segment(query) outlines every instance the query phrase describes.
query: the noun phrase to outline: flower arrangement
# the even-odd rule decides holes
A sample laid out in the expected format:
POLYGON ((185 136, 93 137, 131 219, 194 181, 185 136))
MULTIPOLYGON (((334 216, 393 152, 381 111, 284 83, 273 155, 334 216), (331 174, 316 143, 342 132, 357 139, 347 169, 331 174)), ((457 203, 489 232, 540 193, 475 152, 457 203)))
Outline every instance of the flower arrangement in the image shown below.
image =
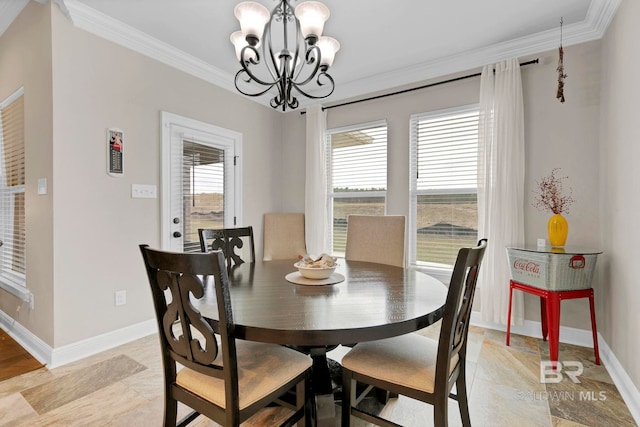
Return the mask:
POLYGON ((559 177, 556 175, 560 168, 554 168, 549 176, 543 177, 537 184, 538 188, 536 192, 534 189, 534 199, 533 206, 542 211, 549 211, 554 214, 569 213, 569 207, 574 201, 571 195, 572 193, 571 187, 568 195, 563 194, 563 180, 569 177, 559 177))

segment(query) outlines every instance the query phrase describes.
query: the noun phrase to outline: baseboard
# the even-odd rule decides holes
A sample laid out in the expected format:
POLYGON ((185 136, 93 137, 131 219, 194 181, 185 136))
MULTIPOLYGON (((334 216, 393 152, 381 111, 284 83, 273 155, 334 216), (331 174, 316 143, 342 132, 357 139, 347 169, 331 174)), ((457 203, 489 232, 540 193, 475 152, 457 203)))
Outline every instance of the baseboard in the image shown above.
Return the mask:
POLYGON ((640 425, 640 392, 626 372, 605 340, 599 335, 599 351, 602 363, 603 363, 626 404, 637 425, 640 425))
MULTIPOLYGON (((616 357, 615 355, 602 336, 598 332, 598 342, 601 361, 607 370, 637 424, 640 425, 640 392, 616 357)), ((591 330, 583 330, 575 328, 560 326, 560 342, 587 347, 593 347, 593 340, 591 330)), ((511 326, 511 333, 538 338, 542 338, 541 331, 541 323, 537 322, 525 320, 523 326, 511 326)), ((497 324, 489 322, 483 321, 479 312, 472 312, 471 323, 473 325, 495 330, 506 331, 506 325, 497 324)))
POLYGON ((36 336, 30 331, 5 313, 0 310, 0 325, 11 337, 40 362, 44 364, 50 369, 85 358, 92 355, 158 332, 156 320, 152 319, 107 333, 58 348, 53 348, 36 336))
POLYGON ((154 318, 143 322, 80 341, 64 346, 53 349, 50 363, 47 368, 53 368, 67 364, 84 358, 89 356, 147 336, 157 332, 157 324, 154 318))
MULTIPOLYGON (((560 326, 560 342, 587 347, 593 347, 593 338, 591 330, 585 330, 563 326, 560 326)), ((522 326, 511 325, 511 333, 542 339, 541 326, 540 322, 525 320, 522 326)), ((471 324, 489 329, 506 331, 506 325, 483 321, 479 312, 472 311, 471 324)))

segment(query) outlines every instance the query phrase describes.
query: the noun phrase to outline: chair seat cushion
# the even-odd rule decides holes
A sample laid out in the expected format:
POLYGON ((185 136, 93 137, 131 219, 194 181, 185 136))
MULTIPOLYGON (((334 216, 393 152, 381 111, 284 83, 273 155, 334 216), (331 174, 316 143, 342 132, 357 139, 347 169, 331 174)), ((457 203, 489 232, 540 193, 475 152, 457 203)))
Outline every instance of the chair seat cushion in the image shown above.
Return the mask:
MULTIPOLYGON (((430 338, 417 334, 412 333, 396 337, 375 341, 359 343, 342 359, 342 365, 349 370, 368 376, 433 394, 434 388, 438 342, 430 338)), ((455 354, 451 364, 451 372, 455 367, 459 358, 455 354)))
MULTIPOLYGON (((238 364, 239 407, 241 410, 249 406, 265 396, 271 393, 309 368, 312 363, 311 359, 306 355, 279 345, 236 340, 236 345, 238 364)), ((177 373, 176 383, 180 386, 203 398, 208 400, 221 407, 225 408, 225 389, 224 380, 206 375, 185 367, 177 373)), ((221 351, 213 364, 222 364, 221 351)))

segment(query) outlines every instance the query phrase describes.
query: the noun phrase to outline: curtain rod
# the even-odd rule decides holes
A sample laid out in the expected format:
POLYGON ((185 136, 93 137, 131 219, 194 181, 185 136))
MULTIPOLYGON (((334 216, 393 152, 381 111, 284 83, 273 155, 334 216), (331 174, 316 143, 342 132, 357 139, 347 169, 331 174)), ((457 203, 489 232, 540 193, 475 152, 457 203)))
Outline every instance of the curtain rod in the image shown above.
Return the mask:
MULTIPOLYGON (((326 110, 353 104, 401 94, 444 84, 450 83, 475 77, 481 76, 481 72, 471 74, 438 82, 389 93, 356 100, 347 102, 325 107, 322 108, 323 111, 326 110)), ((539 59, 538 58, 521 63, 520 66, 524 66, 539 63, 539 59)), ((306 114, 306 110, 299 113, 302 115, 306 114)))

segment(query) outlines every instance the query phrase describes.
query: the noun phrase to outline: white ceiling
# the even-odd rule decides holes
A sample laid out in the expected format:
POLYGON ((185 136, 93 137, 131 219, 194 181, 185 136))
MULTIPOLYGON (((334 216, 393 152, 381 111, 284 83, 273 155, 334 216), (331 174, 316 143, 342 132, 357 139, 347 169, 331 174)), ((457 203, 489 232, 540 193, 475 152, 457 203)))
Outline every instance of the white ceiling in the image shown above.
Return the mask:
MULTIPOLYGON (((524 57, 557 48, 560 40, 559 21, 563 17, 563 45, 568 46, 602 37, 621 0, 442 0, 438 1, 412 0, 322 0, 332 11, 323 33, 339 39, 341 48, 330 71, 336 83, 335 95, 322 102, 327 103, 471 69, 512 57, 524 57)), ((239 67, 228 36, 240 26, 233 15, 233 9, 240 0, 53 0, 76 26, 150 56, 234 92, 233 78, 239 67)), ((0 0, 0 35, 4 30, 29 0, 0 0)), ((257 0, 271 10, 277 0, 257 0)))

